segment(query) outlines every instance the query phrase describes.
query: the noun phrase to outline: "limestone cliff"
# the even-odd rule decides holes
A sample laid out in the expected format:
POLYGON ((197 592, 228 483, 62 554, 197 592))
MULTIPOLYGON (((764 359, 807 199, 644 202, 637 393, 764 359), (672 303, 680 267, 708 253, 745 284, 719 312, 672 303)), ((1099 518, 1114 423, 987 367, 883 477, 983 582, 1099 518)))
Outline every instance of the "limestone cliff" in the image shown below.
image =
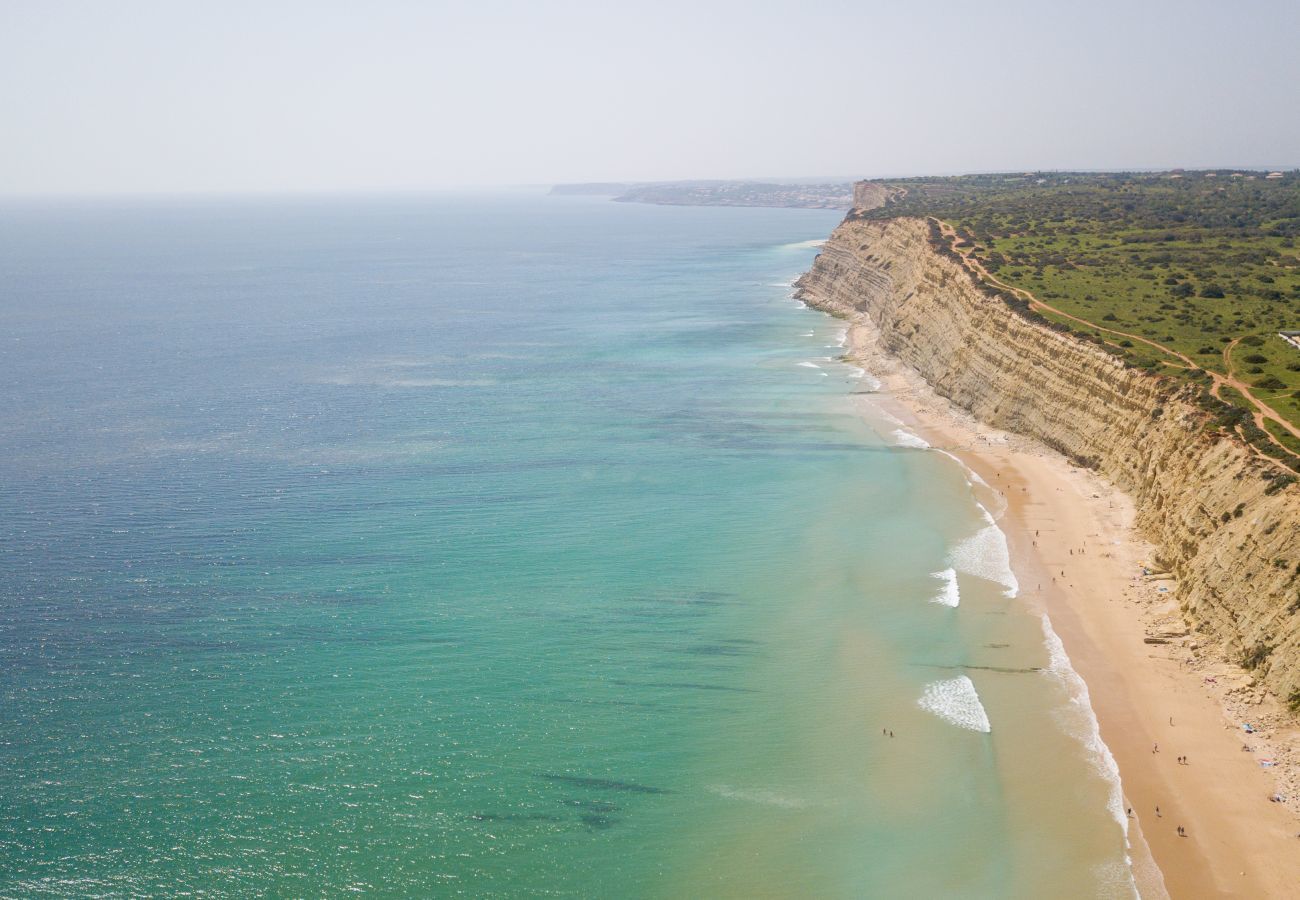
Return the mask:
MULTIPOLYGON (((871 222, 850 216, 835 231, 810 270, 797 283, 798 297, 813 306, 847 319, 868 318, 887 349, 923 376, 937 392, 991 425, 1037 438, 1083 465, 1095 468, 1136 500, 1139 528, 1162 552, 1161 562, 1177 576, 1177 598, 1189 625, 1219 647, 1227 658, 1250 667, 1283 701, 1300 702, 1300 602, 1296 548, 1300 524, 1300 489, 1287 471, 1253 453, 1245 444, 1206 429, 1208 415, 1194 403, 1193 387, 1128 368, 1101 348, 1022 316, 980 290, 960 264, 932 249, 927 222, 913 217, 871 222)), ((884 196, 861 196, 862 206, 880 206, 884 196)))
POLYGON ((891 189, 882 183, 870 181, 860 181, 853 184, 853 208, 858 209, 870 209, 885 205, 891 193, 891 189))

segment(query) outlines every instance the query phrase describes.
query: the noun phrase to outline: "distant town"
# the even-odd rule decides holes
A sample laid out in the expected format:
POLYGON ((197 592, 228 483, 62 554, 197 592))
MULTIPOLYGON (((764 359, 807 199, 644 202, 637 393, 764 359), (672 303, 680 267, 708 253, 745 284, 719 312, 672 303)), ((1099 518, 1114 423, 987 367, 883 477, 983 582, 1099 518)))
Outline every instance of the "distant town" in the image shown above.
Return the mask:
POLYGON ((681 181, 677 182, 560 184, 552 188, 551 195, 566 195, 608 196, 619 202, 633 202, 666 205, 808 208, 849 209, 853 205, 852 183, 847 181, 838 183, 800 184, 748 181, 681 181))

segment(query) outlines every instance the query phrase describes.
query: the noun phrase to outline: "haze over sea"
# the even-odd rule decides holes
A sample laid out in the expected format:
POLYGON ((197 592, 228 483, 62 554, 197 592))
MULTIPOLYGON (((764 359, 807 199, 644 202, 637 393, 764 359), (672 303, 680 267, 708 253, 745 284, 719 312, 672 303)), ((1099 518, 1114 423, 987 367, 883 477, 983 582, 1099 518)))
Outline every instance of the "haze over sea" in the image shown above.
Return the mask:
POLYGON ((872 415, 871 378, 838 361, 841 325, 790 300, 790 286, 840 217, 836 211, 657 207, 515 193, 394 198, 29 203, 0 210, 0 704, 0 896, 377 894, 507 896, 1132 896, 1113 785, 1070 672, 1006 570, 1005 545, 961 465, 872 415))

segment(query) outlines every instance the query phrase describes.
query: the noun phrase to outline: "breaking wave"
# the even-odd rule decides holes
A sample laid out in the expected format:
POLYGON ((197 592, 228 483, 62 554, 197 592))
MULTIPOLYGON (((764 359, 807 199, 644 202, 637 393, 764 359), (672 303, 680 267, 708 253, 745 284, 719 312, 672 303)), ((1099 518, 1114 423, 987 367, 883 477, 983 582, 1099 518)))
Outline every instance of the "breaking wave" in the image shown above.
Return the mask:
POLYGON ((974 534, 959 541, 948 553, 949 565, 960 572, 982 578, 1002 585, 1006 597, 1018 596, 1019 584, 1011 566, 1009 550, 1006 537, 985 508, 981 504, 980 508, 987 525, 974 534))
POLYGON ((930 445, 928 442, 916 435, 901 429, 894 429, 891 434, 895 441, 895 446, 905 447, 919 449, 929 449, 930 445))
POLYGON ((955 608, 960 605, 960 595, 956 569, 948 568, 938 572, 932 573, 932 577, 943 580, 943 585, 937 594, 932 598, 932 602, 955 608))
POLYGON ((1057 717, 1065 731, 1084 745, 1094 768, 1111 786, 1107 805, 1108 809, 1127 835, 1128 822, 1125 810, 1119 769, 1111 752, 1101 737, 1098 721, 1091 705, 1089 692, 1086 684, 1073 668, 1062 643, 1046 614, 1042 614, 1041 619, 1044 641, 1050 657, 1046 672, 1057 679, 1067 688, 1070 700, 1066 710, 1057 717))
POLYGON ((991 733, 991 725, 974 685, 968 676, 963 675, 955 678, 936 681, 927 685, 918 703, 920 707, 961 728, 984 733, 991 733))

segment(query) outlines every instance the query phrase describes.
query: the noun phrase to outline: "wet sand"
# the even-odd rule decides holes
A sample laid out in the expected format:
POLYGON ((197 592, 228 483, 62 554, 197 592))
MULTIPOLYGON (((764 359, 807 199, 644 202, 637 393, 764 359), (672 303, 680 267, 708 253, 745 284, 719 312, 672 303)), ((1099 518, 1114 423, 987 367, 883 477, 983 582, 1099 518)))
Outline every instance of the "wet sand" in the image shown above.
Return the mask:
POLYGON ((862 398, 864 414, 889 413, 934 446, 958 457, 1007 501, 999 523, 1007 535, 1023 599, 1046 610, 1076 669, 1087 683, 1102 735, 1119 765, 1127 807, 1133 809, 1129 835, 1135 877, 1143 897, 1300 897, 1300 816, 1268 798, 1294 774, 1283 766, 1300 742, 1294 726, 1249 736, 1240 728, 1241 709, 1225 705, 1225 686, 1250 681, 1241 670, 1191 651, 1192 636, 1161 645, 1143 642, 1150 635, 1185 631, 1175 605, 1173 582, 1143 577, 1141 567, 1152 559, 1151 548, 1133 531, 1133 501, 1098 477, 1034 441, 984 426, 931 391, 919 376, 877 349, 870 329, 857 324, 849 331, 849 357, 882 382, 880 390, 862 398), (1259 760, 1279 757, 1277 768, 1262 768, 1259 760))

